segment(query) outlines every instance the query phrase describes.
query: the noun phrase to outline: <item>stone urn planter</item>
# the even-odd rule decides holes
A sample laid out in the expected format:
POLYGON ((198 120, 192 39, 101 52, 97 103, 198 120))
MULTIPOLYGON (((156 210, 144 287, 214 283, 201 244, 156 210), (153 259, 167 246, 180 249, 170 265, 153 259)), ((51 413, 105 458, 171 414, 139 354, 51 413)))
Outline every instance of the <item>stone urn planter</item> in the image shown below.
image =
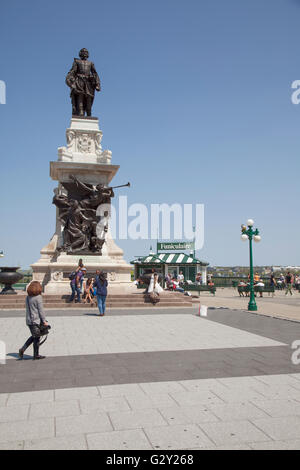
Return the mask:
POLYGON ((16 271, 20 268, 18 267, 0 267, 0 283, 5 285, 0 294, 16 294, 16 292, 12 287, 12 285, 16 283, 22 279, 23 277, 24 276, 16 271))

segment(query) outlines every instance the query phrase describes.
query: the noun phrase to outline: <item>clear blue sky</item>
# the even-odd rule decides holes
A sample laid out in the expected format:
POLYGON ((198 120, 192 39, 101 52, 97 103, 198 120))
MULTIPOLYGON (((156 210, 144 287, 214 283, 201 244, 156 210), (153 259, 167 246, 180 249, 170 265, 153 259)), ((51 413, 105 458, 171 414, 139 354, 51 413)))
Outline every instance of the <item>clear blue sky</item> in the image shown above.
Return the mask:
MULTIPOLYGON (((54 183, 49 176, 49 161, 57 159, 57 147, 65 145, 65 130, 69 126, 71 109, 65 76, 80 48, 87 47, 102 81, 102 93, 97 95, 93 113, 100 118, 104 148, 112 149, 113 163, 121 165, 115 184, 131 181, 133 187, 118 194, 129 194, 129 202, 155 203, 160 202, 205 203, 205 246, 197 255, 214 265, 248 264, 248 249, 240 240, 240 224, 251 216, 261 230, 262 243, 255 246, 255 264, 300 264, 299 235, 300 106, 291 104, 291 83, 300 78, 300 1, 294 0, 99 0, 72 1, 14 0, 2 4, 0 22, 1 63, 0 78, 7 84, 7 105, 0 105, 1 182, 0 189, 0 247, 6 254, 0 264, 28 266, 39 258, 39 251, 48 241, 54 232, 55 210, 51 203, 54 183)), ((127 260, 148 252, 151 241, 120 241, 127 260)))

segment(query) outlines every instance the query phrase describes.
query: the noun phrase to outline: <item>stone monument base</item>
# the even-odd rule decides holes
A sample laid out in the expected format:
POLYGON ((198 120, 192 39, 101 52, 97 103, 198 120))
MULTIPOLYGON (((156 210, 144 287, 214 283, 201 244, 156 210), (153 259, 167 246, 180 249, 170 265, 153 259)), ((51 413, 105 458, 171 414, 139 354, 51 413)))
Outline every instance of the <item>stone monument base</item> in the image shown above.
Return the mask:
MULTIPOLYGON (((87 270, 87 277, 94 277, 97 269, 106 272, 109 285, 109 293, 123 293, 135 287, 131 281, 132 266, 123 259, 123 252, 114 242, 108 229, 102 249, 102 255, 92 253, 86 254, 82 253, 68 254, 62 251, 63 243, 63 225, 58 207, 56 213, 56 229, 51 241, 41 251, 41 258, 31 266, 33 271, 33 279, 42 283, 45 294, 54 294, 61 295, 70 293, 70 283, 69 276, 71 272, 76 270, 81 257, 87 270)), ((112 154, 110 150, 102 150, 101 142, 102 138, 102 132, 99 128, 98 118, 92 117, 76 117, 72 116, 70 127, 66 130, 67 146, 58 148, 58 161, 50 161, 50 177, 59 183, 55 193, 70 191, 65 189, 64 184, 72 183, 75 176, 81 182, 95 187, 100 183, 107 187, 119 169, 119 165, 111 165, 111 158, 112 154)))
POLYGON ((59 295, 70 294, 70 285, 69 274, 77 268, 79 259, 83 259, 83 263, 87 270, 86 278, 94 277, 97 269, 106 272, 109 286, 109 293, 114 294, 135 291, 136 287, 131 280, 131 276, 132 266, 126 263, 123 257, 123 252, 115 243, 108 232, 107 238, 102 250, 102 255, 93 254, 87 255, 78 253, 70 255, 63 252, 57 252, 57 248, 58 236, 55 234, 48 245, 41 250, 41 258, 35 263, 31 265, 33 272, 33 280, 37 280, 43 285, 44 293, 48 295, 55 294, 59 295))

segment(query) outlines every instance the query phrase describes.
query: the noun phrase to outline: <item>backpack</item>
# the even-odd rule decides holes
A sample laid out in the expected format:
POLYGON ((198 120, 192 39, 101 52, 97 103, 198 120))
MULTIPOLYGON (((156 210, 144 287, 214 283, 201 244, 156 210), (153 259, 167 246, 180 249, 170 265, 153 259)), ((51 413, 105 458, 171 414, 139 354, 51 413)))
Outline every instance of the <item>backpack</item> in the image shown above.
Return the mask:
POLYGON ((69 276, 69 280, 71 280, 71 281, 75 279, 76 276, 76 272, 72 272, 69 276))

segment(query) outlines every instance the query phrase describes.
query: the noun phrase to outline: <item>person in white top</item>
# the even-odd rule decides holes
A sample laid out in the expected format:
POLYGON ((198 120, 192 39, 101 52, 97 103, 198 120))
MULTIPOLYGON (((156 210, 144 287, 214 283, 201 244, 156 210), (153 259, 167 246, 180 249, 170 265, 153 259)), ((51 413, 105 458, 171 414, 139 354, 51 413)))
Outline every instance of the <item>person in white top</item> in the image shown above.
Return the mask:
POLYGON ((173 289, 176 291, 185 293, 184 292, 184 289, 181 287, 180 286, 179 282, 175 279, 172 280, 173 285, 173 289))
POLYGON ((149 293, 155 292, 156 294, 160 294, 163 290, 159 283, 158 279, 158 275, 157 273, 153 273, 151 276, 150 282, 148 290, 148 294, 149 293))
POLYGON ((159 279, 158 274, 154 272, 151 276, 150 283, 148 289, 148 293, 150 300, 153 304, 155 304, 160 301, 159 294, 164 291, 163 290, 159 283, 159 279))
POLYGON ((177 278, 177 279, 179 283, 179 284, 183 284, 184 280, 184 276, 182 272, 181 270, 177 278))
MULTIPOLYGON (((256 287, 261 287, 262 289, 265 285, 263 281, 262 280, 258 280, 260 281, 255 284, 256 287)), ((260 297, 263 297, 263 293, 261 288, 259 292, 260 293, 260 297)))

